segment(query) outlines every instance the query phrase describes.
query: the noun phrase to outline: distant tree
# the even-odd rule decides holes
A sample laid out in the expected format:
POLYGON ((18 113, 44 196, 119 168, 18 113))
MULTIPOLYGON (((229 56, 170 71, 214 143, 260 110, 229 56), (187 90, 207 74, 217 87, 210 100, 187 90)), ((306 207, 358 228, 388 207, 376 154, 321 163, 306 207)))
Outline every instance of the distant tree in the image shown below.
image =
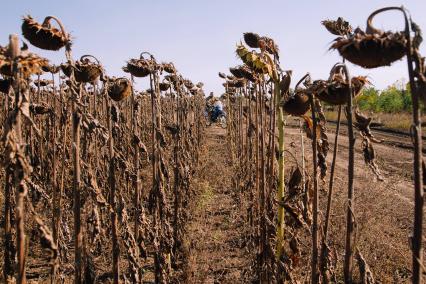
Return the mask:
POLYGON ((403 97, 404 95, 402 91, 398 89, 394 86, 391 86, 381 92, 378 99, 378 105, 379 111, 385 112, 388 113, 393 113, 400 112, 404 110, 404 101, 403 97))
POLYGON ((406 85, 404 97, 403 96, 404 102, 404 110, 411 112, 412 108, 412 104, 411 91, 410 85, 408 82, 406 85))
POLYGON ((357 98, 356 102, 358 106, 361 110, 375 111, 379 111, 377 108, 377 103, 379 95, 379 90, 378 90, 373 87, 369 87, 369 88, 364 89, 362 95, 357 98))
POLYGON ((394 84, 381 91, 376 89, 372 87, 365 89, 361 95, 355 100, 357 104, 360 109, 365 111, 380 112, 392 113, 405 112, 410 112, 411 110, 412 103, 410 91, 409 84, 405 85, 405 89, 402 89, 395 84, 394 84))

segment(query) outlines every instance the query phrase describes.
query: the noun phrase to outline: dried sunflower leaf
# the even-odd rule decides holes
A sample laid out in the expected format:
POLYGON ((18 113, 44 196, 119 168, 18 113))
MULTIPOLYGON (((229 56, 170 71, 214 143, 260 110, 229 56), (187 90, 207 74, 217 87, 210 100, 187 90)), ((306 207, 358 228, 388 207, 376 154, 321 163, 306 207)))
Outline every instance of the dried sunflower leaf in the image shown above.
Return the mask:
POLYGON ((370 268, 365 259, 361 253, 359 249, 358 248, 356 252, 356 256, 355 256, 357 261, 360 273, 361 281, 362 284, 374 284, 376 283, 374 279, 373 273, 371 272, 370 268))

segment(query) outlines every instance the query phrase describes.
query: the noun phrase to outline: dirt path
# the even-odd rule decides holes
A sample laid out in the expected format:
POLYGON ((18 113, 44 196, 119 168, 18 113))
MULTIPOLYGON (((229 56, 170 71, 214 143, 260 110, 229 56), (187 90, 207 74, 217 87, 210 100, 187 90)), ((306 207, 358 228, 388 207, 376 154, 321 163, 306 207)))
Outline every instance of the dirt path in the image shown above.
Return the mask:
POLYGON ((241 283, 241 272, 245 266, 244 261, 240 229, 243 223, 239 221, 236 196, 232 191, 232 170, 227 147, 225 130, 217 127, 211 127, 206 130, 206 142, 200 158, 200 169, 194 181, 196 196, 193 218, 187 233, 191 243, 190 255, 191 283, 241 283))

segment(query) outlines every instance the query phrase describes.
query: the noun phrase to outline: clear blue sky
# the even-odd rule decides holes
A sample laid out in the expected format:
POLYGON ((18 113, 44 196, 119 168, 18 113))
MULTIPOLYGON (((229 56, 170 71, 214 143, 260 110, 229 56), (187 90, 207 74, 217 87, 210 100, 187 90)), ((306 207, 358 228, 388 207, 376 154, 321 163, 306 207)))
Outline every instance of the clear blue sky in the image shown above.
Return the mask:
MULTIPOLYGON (((217 75, 220 70, 229 73, 228 68, 240 63, 235 54, 235 46, 242 38, 242 32, 251 31, 274 38, 280 48, 281 63, 282 69, 293 69, 295 82, 308 70, 314 79, 326 78, 332 65, 339 60, 338 53, 327 49, 335 37, 327 32, 320 23, 323 19, 334 19, 341 15, 354 26, 365 28, 366 18, 372 10, 388 5, 403 5, 410 10, 412 17, 426 33, 426 0, 399 1, 387 0, 354 1, 334 0, 312 1, 302 0, 296 1, 272 0, 268 1, 216 0, 138 0, 119 1, 105 0, 75 0, 71 1, 45 0, 33 1, 16 0, 3 2, 0 14, 0 45, 6 45, 9 33, 20 33, 21 18, 28 13, 40 21, 47 15, 54 15, 59 17, 74 38, 73 53, 75 58, 84 54, 92 54, 98 57, 106 68, 108 74, 118 76, 124 75, 121 69, 127 59, 138 56, 141 51, 148 51, 154 54, 158 61, 173 61, 181 73, 195 82, 201 81, 205 83, 206 92, 214 91, 217 95, 223 91, 222 82, 217 75)), ((407 78, 406 61, 400 61, 389 67, 365 71, 350 64, 350 70, 353 75, 369 75, 376 88, 383 88, 402 78, 407 78)), ((379 28, 402 30, 403 17, 395 11, 377 17, 375 24, 379 28)), ((43 51, 31 46, 32 50, 56 63, 64 61, 63 51, 57 52, 43 51)), ((146 85, 146 79, 138 79, 138 86, 143 89, 146 85)), ((426 55, 425 42, 421 50, 426 55)))

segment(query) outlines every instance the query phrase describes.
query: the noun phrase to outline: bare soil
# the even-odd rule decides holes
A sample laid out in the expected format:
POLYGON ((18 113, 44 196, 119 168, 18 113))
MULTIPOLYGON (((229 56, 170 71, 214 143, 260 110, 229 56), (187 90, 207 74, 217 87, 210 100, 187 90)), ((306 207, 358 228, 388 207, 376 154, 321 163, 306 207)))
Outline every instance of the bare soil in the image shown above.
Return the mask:
MULTIPOLYGON (((378 281, 382 283, 409 283, 411 274, 411 262, 410 239, 412 232, 414 205, 414 194, 412 178, 412 167, 413 153, 409 150, 397 146, 401 137, 375 133, 376 137, 385 140, 380 144, 375 144, 378 164, 386 181, 378 181, 376 177, 364 162, 361 150, 361 139, 356 139, 355 150, 355 203, 356 233, 356 245, 361 251, 378 281)), ((330 239, 332 246, 337 249, 340 265, 343 263, 344 249, 347 195, 348 153, 348 138, 345 134, 345 126, 341 126, 343 134, 339 137, 336 163, 334 192, 331 216, 330 239)), ((295 153, 299 152, 300 138, 299 129, 289 127, 286 131, 287 141, 294 145, 293 149, 295 153)), ((321 215, 324 216, 326 204, 329 177, 327 176, 324 183, 320 184, 321 191, 320 200, 321 215)), ((330 150, 327 161, 330 165, 332 158, 332 150, 334 146, 334 129, 328 133, 330 145, 330 150)), ((310 158, 311 154, 310 139, 305 146, 306 154, 310 158)), ((340 273, 343 267, 339 266, 340 273)))

